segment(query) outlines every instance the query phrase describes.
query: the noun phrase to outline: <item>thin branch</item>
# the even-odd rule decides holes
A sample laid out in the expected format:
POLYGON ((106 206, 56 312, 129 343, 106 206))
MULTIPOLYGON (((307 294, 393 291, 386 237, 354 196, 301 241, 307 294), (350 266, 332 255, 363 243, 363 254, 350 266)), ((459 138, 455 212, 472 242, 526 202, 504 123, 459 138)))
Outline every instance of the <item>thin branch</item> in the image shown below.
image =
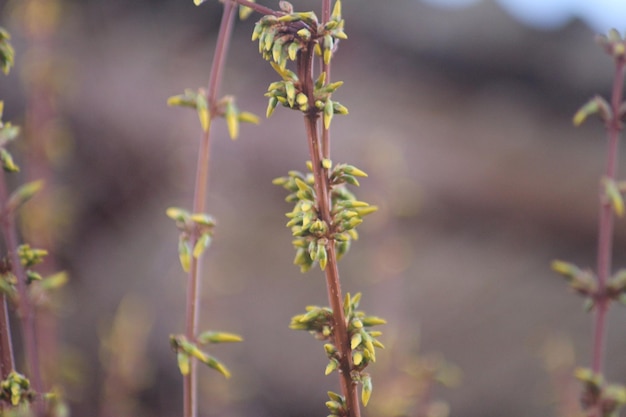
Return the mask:
MULTIPOLYGON (((284 13, 276 11, 267 7, 257 4, 247 0, 230 0, 230 2, 235 3, 239 5, 248 7, 258 13, 265 15, 272 15, 279 16, 284 14, 284 13)), ((227 5, 228 1, 221 0, 227 5)))
MULTIPOLYGON (((216 114, 216 99, 221 81, 226 56, 232 31, 236 7, 234 2, 226 2, 221 22, 211 70, 207 92, 207 100, 209 104, 211 119, 216 114)), ((193 213, 201 213, 205 211, 209 174, 210 148, 210 129, 206 129, 202 135, 198 157, 193 203, 193 213)), ((188 279, 186 322, 186 336, 188 340, 195 340, 198 329, 198 322, 200 306, 200 261, 192 256, 188 279)), ((184 412, 184 417, 197 417, 197 366, 196 361, 192 359, 189 373, 184 378, 183 390, 184 412)), ((190 239, 191 247, 194 247, 198 236, 194 233, 190 239)))
MULTIPOLYGON (((40 398, 43 386, 41 375, 39 355, 38 354, 35 324, 35 311, 30 299, 27 286, 27 279, 26 274, 21 264, 18 254, 18 240, 13 211, 6 211, 2 212, 1 227, 12 268, 12 271, 16 278, 16 284, 18 295, 18 304, 17 309, 25 352, 25 358, 28 369, 28 376, 32 387, 38 396, 34 403, 35 416, 43 416, 43 403, 40 398)), ((8 196, 4 171, 0 169, 0 201, 4 202, 8 202, 8 196)))
MULTIPOLYGON (((356 384, 352 379, 351 371, 353 367, 350 343, 343 307, 343 298, 341 290, 334 239, 329 239, 327 247, 328 261, 325 272, 329 302, 333 313, 333 333, 336 347, 339 353, 340 383, 343 394, 345 398, 350 417, 360 417, 360 412, 356 384)), ((314 110, 305 115, 305 125, 315 181, 315 187, 320 218, 328 225, 332 224, 330 201, 330 187, 328 173, 322 166, 322 156, 318 134, 318 116, 314 110)), ((308 96, 310 102, 314 102, 313 95, 314 86, 312 69, 313 65, 313 47, 302 52, 298 61, 298 70, 303 92, 308 96)))
MULTIPOLYGON (((604 369, 606 336, 606 325, 608 308, 610 300, 606 292, 607 281, 611 273, 613 242, 613 225, 614 221, 613 208, 607 199, 603 189, 600 193, 600 206, 597 271, 598 296, 596 300, 596 304, 593 337, 592 369, 595 374, 602 374, 604 369)), ((612 112, 612 117, 607 123, 608 144, 607 163, 605 177, 610 180, 615 180, 617 173, 619 136, 622 128, 620 118, 620 108, 623 98, 624 72, 626 62, 623 57, 616 59, 616 69, 614 77, 611 102, 612 112)), ((593 410, 591 416, 601 416, 601 410, 593 410)))

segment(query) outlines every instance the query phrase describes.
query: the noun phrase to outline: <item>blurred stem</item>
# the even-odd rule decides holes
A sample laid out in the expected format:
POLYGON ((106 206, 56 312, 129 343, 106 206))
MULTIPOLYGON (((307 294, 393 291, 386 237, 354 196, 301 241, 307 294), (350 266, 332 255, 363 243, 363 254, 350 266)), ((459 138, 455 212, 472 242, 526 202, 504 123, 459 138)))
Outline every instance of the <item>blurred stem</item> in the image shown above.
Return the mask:
POLYGON ((3 294, 0 298, 0 377, 2 380, 6 379, 9 373, 14 370, 14 357, 12 343, 12 338, 10 324, 8 314, 8 304, 6 295, 3 294))
MULTIPOLYGON (((351 372, 353 367, 349 336, 343 308, 343 298, 341 290, 334 239, 328 238, 327 250, 328 260, 325 270, 328 297, 333 313, 333 334, 335 345, 339 354, 339 371, 342 393, 345 398, 349 417, 360 417, 360 411, 356 387, 356 383, 352 379, 351 372)), ((311 44, 307 49, 302 51, 297 62, 299 79, 302 83, 302 90, 309 99, 309 111, 304 117, 310 156, 312 162, 318 211, 321 218, 327 225, 332 226, 331 207, 331 194, 328 173, 322 166, 322 156, 318 134, 318 112, 314 104, 313 57, 313 45, 311 44)))
POLYGON ((283 14, 267 7, 251 2, 247 0, 231 0, 232 3, 237 4, 248 7, 261 14, 266 15, 273 15, 278 16, 283 14))
MULTIPOLYGON (((2 233, 6 243, 6 248, 8 252, 13 274, 16 276, 16 284, 18 295, 18 304, 17 309, 21 330, 25 353, 25 358, 29 372, 29 377, 32 389, 36 392, 38 396, 34 402, 35 417, 43 416, 43 403, 39 397, 43 394, 39 358, 37 348, 37 343, 35 327, 35 311, 28 293, 26 273, 21 264, 18 254, 18 244, 17 231, 15 225, 15 212, 5 210, 2 214, 1 223, 2 233)), ((6 187, 5 172, 0 168, 0 201, 4 202, 8 202, 8 193, 6 187)))
MULTIPOLYGON (((611 269, 613 238, 613 226, 614 220, 613 207, 606 197, 603 187, 600 193, 600 205, 597 270, 598 295, 596 302, 593 340, 592 369, 595 374, 602 374, 604 369, 607 313, 610 300, 606 293, 606 288, 611 269)), ((623 95, 624 69, 626 62, 623 57, 617 57, 616 62, 616 69, 614 77, 611 101, 612 113, 611 119, 607 123, 608 144, 607 161, 605 177, 610 180, 615 180, 617 175, 619 134, 622 128, 620 117, 620 109, 623 95)), ((592 417, 601 415, 601 410, 595 409, 590 413, 592 417)))
MULTIPOLYGON (((2 380, 6 379, 9 373, 15 369, 15 365, 12 341, 12 335, 8 312, 8 304, 7 295, 3 293, 0 297, 1 306, 0 307, 0 377, 2 380)), ((3 172, 0 179, 0 201, 6 202, 8 194, 6 189, 6 185, 3 172)), ((4 225, 5 221, 3 217, 2 224, 4 225)), ((3 232, 6 230, 3 226, 3 232)), ((5 240, 8 241, 5 234, 5 240)))
MULTIPOLYGON (((330 131, 322 125, 322 152, 323 158, 330 159, 330 131)), ((330 0, 323 0, 322 5, 322 24, 326 24, 330 20, 331 10, 331 4, 330 0)), ((331 69, 330 62, 327 64, 322 61, 322 72, 326 73, 325 79, 326 83, 330 83, 331 79, 331 69)))
MULTIPOLYGON (((232 31, 236 5, 232 2, 226 2, 221 22, 209 79, 207 94, 211 119, 216 113, 216 99, 221 81, 226 56, 232 31)), ((193 213, 204 213, 206 205, 206 199, 209 177, 210 145, 210 128, 202 133, 198 157, 193 202, 193 213)), ((186 338, 191 341, 195 340, 198 329, 198 321, 200 306, 200 259, 192 258, 188 279, 186 318, 186 338)), ((194 358, 191 362, 189 374, 185 376, 183 385, 184 417, 196 417, 198 412, 197 407, 197 365, 194 358)), ((198 236, 194 233, 190 240, 191 247, 194 247, 198 236)))

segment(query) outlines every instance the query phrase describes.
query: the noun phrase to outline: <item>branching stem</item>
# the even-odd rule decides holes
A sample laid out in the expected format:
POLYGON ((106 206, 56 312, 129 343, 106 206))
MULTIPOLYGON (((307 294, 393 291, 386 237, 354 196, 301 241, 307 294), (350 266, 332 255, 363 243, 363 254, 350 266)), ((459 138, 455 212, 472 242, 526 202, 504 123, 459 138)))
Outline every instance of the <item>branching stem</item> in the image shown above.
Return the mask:
MULTIPOLYGON (((229 1, 225 3, 209 79, 207 91, 207 101, 209 105, 211 119, 216 113, 216 104, 227 52, 231 36, 236 7, 234 2, 229 1)), ((209 177, 210 145, 210 128, 202 133, 198 157, 193 202, 193 213, 204 213, 206 205, 206 199, 209 177)), ((192 256, 188 279, 187 301, 186 316, 186 338, 191 341, 195 340, 198 330, 198 322, 200 306, 200 260, 192 256)), ((196 361, 192 359, 189 373, 184 378, 183 390, 184 412, 184 417, 197 417, 197 367, 196 361)), ((198 236, 194 233, 190 239, 190 246, 194 247, 198 236)))
MULTIPOLYGON (((333 333, 335 345, 339 354, 340 385, 344 396, 350 417, 361 417, 356 384, 352 379, 351 371, 353 367, 349 336, 343 308, 343 298, 341 290, 334 239, 328 239, 327 249, 328 261, 325 271, 327 290, 330 305, 333 311, 333 333)), ((311 110, 306 114, 304 119, 309 149, 315 181, 315 187, 319 216, 328 226, 332 224, 331 210, 330 187, 328 173, 322 166, 322 157, 326 157, 322 152, 318 135, 318 129, 319 117, 315 110, 313 94, 314 90, 313 72, 313 47, 301 51, 298 61, 298 74, 302 84, 302 91, 308 96, 311 110)))
MULTIPOLYGON (((0 376, 3 380, 7 378, 8 374, 15 369, 15 365, 13 349, 12 336, 8 312, 8 303, 7 296, 3 294, 0 298, 1 305, 0 306, 0 376)), ((6 202, 8 194, 6 188, 6 184, 3 177, 0 181, 0 200, 6 202)), ((6 238, 6 228, 3 226, 3 232, 5 235, 5 240, 8 242, 6 238)), ((4 173, 1 174, 4 178, 4 173)), ((3 220, 3 225, 6 224, 3 220)))
MULTIPOLYGON (((602 374, 604 370, 607 313, 610 300, 606 293, 607 282, 611 272, 613 237, 613 225, 614 221, 613 208, 607 198, 603 187, 600 189, 600 205, 597 272, 598 295, 596 301, 593 337, 592 370, 596 374, 602 374)), ((623 57, 616 59, 616 69, 614 77, 611 101, 612 114, 611 119, 607 121, 608 147, 605 177, 609 180, 615 180, 617 175, 619 134, 622 128, 620 117, 620 108, 623 98, 624 73, 626 61, 623 57)), ((591 417, 601 416, 601 410, 592 410, 591 417)))
MULTIPOLYGON (((18 304, 18 313, 25 353, 25 359, 29 372, 28 376, 33 390, 37 393, 38 397, 34 403, 35 417, 43 416, 43 403, 40 398, 43 387, 37 344, 35 324, 35 310, 28 293, 26 273, 21 264, 18 254, 18 240, 13 211, 4 210, 1 217, 1 227, 13 273, 16 278, 16 286, 19 299, 18 304)), ((7 203, 8 195, 4 171, 0 169, 0 201, 7 203)), ((11 347, 2 361, 3 366, 10 363, 14 369, 11 347)), ((6 333, 7 340, 2 340, 2 347, 4 352, 6 343, 10 343, 10 333, 6 333)), ((9 331, 8 322, 5 329, 9 331)))

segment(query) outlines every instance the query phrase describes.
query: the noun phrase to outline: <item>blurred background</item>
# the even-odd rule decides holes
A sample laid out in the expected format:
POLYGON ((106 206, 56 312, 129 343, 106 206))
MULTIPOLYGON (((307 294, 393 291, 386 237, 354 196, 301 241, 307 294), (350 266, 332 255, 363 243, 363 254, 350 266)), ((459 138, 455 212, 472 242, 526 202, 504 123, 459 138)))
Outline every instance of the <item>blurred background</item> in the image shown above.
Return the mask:
MULTIPOLYGON (((592 94, 610 92, 613 63, 594 42, 594 35, 613 27, 626 31, 626 4, 620 1, 345 0, 344 8, 348 37, 333 61, 333 79, 346 81, 335 97, 349 108, 351 115, 333 120, 332 160, 354 164, 369 173, 356 195, 381 208, 361 226, 361 237, 340 264, 344 292, 363 292, 361 309, 389 320, 381 340, 388 346, 371 368, 375 391, 365 416, 424 416, 428 409, 445 414, 447 402, 451 414, 469 417, 576 416, 578 385, 570 376, 574 365, 588 366, 592 318, 548 266, 555 257, 593 268, 595 262, 598 182, 604 170, 605 144, 603 126, 593 121, 574 130, 570 117, 592 94), (446 390, 432 381, 437 375, 456 388, 446 390)), ((177 230, 164 213, 168 206, 189 207, 200 129, 195 112, 166 108, 167 97, 206 85, 222 7, 215 1, 195 8, 192 1, 0 0, 0 24, 11 32, 16 50, 16 69, 0 80, 0 96, 5 102, 5 120, 24 126, 24 146, 16 147, 25 178, 46 178, 47 191, 29 204, 24 236, 50 249, 54 260, 47 268, 69 270, 72 282, 47 304, 49 357, 75 416, 180 416, 182 383, 167 336, 183 330, 185 279, 177 261, 177 230)), ((320 342, 287 328, 290 318, 311 304, 327 305, 324 281, 319 270, 302 276, 292 262, 294 254, 284 212, 292 210, 271 180, 293 169, 304 170, 307 151, 301 117, 282 108, 258 126, 244 126, 239 140, 229 141, 223 121, 218 121, 213 140, 209 211, 219 222, 203 278, 202 328, 235 332, 246 338, 243 344, 212 347, 211 352, 229 366, 234 376, 227 381, 211 370, 201 369, 201 416, 325 416, 326 391, 337 387, 336 375, 324 377, 325 356, 320 342)), ((235 94, 241 109, 264 115, 266 86, 277 78, 249 40, 255 17, 237 25, 221 94, 235 94)), ((610 315, 608 378, 626 383, 626 312, 617 306, 610 315)), ((617 222, 615 268, 625 265, 626 226, 617 222)), ((296 10, 318 9, 319 1, 293 1, 296 10)), ((258 1, 275 8, 278 2, 258 1)))

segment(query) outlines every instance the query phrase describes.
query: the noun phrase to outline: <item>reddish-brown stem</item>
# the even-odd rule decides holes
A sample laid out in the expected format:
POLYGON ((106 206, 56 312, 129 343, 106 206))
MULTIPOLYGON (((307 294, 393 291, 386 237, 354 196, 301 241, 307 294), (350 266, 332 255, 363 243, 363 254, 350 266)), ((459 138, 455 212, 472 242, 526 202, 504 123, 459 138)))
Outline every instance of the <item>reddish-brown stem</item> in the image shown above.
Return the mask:
MULTIPOLYGON (((600 186, 600 204, 597 273, 598 295, 595 300, 596 304, 593 336, 592 369, 595 374, 602 374, 604 369, 607 312, 610 300, 606 292, 607 282, 611 273, 612 248, 613 244, 613 207, 606 197, 605 186, 600 186)), ((626 61, 619 57, 616 61, 616 69, 614 77, 611 102, 612 116, 607 122, 608 146, 605 179, 612 181, 616 179, 618 163, 618 151, 619 137, 622 126, 619 113, 623 95, 624 73, 626 61)), ((601 410, 592 410, 591 417, 601 415, 601 410)))
MULTIPOLYGON (((15 369, 15 365, 12 341, 12 336, 8 312, 8 302, 6 294, 2 294, 0 298, 1 303, 0 308, 0 376, 3 380, 7 378, 8 374, 15 369)), ((0 182, 0 198, 6 202, 7 198, 6 184, 3 178, 0 182)))
MULTIPOLYGON (((15 369, 15 364, 13 351, 12 336, 8 312, 8 302, 6 294, 2 294, 1 298, 0 313, 0 376, 4 381, 9 373, 15 369)), ((7 201, 8 193, 6 187, 6 183, 4 179, 4 173, 1 173, 2 177, 0 180, 0 201, 5 202, 7 201)), ((5 241, 8 241, 5 234, 5 241)), ((7 251, 9 251, 8 247, 7 243, 7 251)), ((4 218, 2 223, 5 223, 4 218)))
POLYGON ((6 379, 9 373, 14 370, 14 357, 13 353, 11 329, 8 314, 8 304, 6 295, 2 295, 0 298, 0 370, 0 379, 6 379))
MULTIPOLYGON (((17 232, 15 224, 14 213, 5 209, 2 214, 1 221, 1 227, 13 273, 16 278, 16 284, 18 296, 18 306, 17 310, 20 323, 22 337, 25 353, 25 360, 27 364, 31 386, 38 396, 34 403, 34 407, 35 415, 38 417, 43 415, 43 403, 40 398, 43 386, 42 382, 35 327, 35 311, 30 299, 27 286, 27 279, 25 271, 22 266, 18 254, 18 241, 17 232)), ((0 169, 0 201, 7 202, 8 196, 4 171, 0 169)))
POLYGON ((233 3, 248 7, 258 13, 265 15, 273 15, 278 16, 284 14, 284 13, 279 12, 264 6, 251 2, 247 0, 229 0, 233 3))
MULTIPOLYGON (((212 119, 216 112, 216 103, 220 85, 226 56, 232 31, 236 7, 233 2, 228 1, 224 5, 224 10, 221 22, 207 89, 207 99, 212 119)), ((198 157, 193 202, 193 213, 201 213, 205 211, 209 174, 210 148, 210 128, 202 133, 198 157)), ((186 336, 188 340, 195 340, 198 329, 198 324, 200 297, 200 260, 192 257, 188 278, 186 317, 186 336)), ((197 417, 197 368, 195 360, 192 360, 189 373, 184 378, 183 389, 184 417, 197 417)), ((192 248, 195 244, 198 236, 194 233, 189 240, 192 248)))
MULTIPOLYGON (((340 383, 350 417, 360 417, 360 412, 356 384, 352 379, 351 371, 353 367, 349 336, 343 308, 343 298, 341 290, 334 239, 330 238, 327 245, 328 262, 325 270, 328 298, 333 314, 333 332, 334 340, 339 356, 340 383)), ((311 111, 305 115, 305 125, 310 156, 312 162, 318 211, 321 218, 328 226, 332 224, 330 196, 331 192, 327 170, 322 167, 322 155, 318 133, 318 115, 315 110, 313 94, 314 86, 312 69, 313 65, 313 49, 311 45, 307 50, 303 50, 298 61, 298 73, 302 86, 302 90, 309 98, 311 111)))

